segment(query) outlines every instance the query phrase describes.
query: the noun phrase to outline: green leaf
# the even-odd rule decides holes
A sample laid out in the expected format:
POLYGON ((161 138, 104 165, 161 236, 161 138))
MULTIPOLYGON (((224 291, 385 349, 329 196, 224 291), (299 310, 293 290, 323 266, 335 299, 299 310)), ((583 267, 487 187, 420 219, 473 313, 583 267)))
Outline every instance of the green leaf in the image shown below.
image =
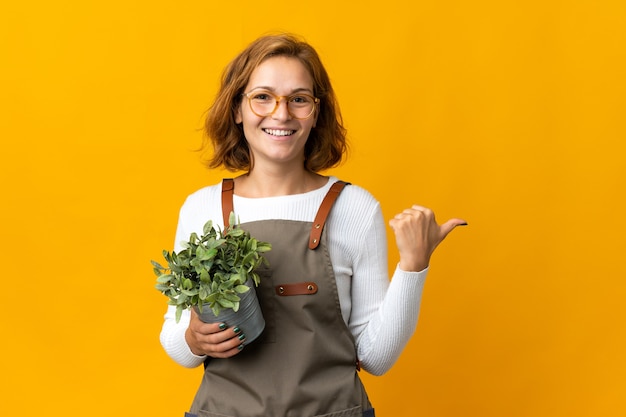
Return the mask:
POLYGON ((154 268, 163 269, 165 269, 162 265, 157 262, 153 260, 150 261, 154 268))
POLYGON ((211 282, 209 273, 206 269, 202 269, 200 273, 200 281, 204 283, 209 283, 211 282))
POLYGON ((175 276, 171 274, 163 274, 158 277, 156 281, 158 282, 156 283, 162 283, 160 284, 168 283, 175 278, 175 276))
POLYGON ((257 245, 256 251, 260 253, 262 253, 270 251, 272 247, 271 244, 264 242, 259 242, 257 245))
POLYGON ((223 295, 224 299, 234 302, 238 302, 240 301, 240 297, 237 294, 233 293, 227 293, 223 295))
POLYGON ((251 252, 247 254, 246 254, 241 263, 245 266, 250 264, 255 260, 258 255, 257 256, 256 252, 251 252))
POLYGON ((260 283, 260 279, 259 275, 255 272, 253 272, 252 271, 251 276, 256 287, 257 285, 257 288, 260 283))
POLYGON ((176 316, 175 314, 176 323, 178 323, 179 322, 182 315, 183 310, 184 310, 183 306, 179 305, 178 305, 176 309, 176 316))
POLYGON ((211 310, 212 309, 214 315, 217 317, 221 311, 222 308, 221 307, 219 304, 216 303, 211 306, 211 310))
POLYGON ((190 297, 197 295, 199 290, 195 289, 189 290, 184 289, 180 289, 181 297, 185 296, 190 297))
POLYGON ((228 308, 232 308, 234 307, 234 303, 232 301, 225 299, 221 298, 217 300, 217 302, 221 307, 228 308))
POLYGON ((234 211, 231 211, 229 215, 229 224, 231 228, 238 224, 234 211))
POLYGON ((228 280, 228 284, 232 287, 236 285, 237 285, 245 283, 245 275, 240 274, 242 273, 237 272, 237 273, 231 275, 230 279, 228 280))
POLYGON ((202 261, 206 255, 206 249, 202 246, 198 246, 198 247, 196 250, 196 257, 192 260, 197 263, 194 264, 197 265, 201 259, 202 261))
POLYGON ((202 246, 197 247, 196 256, 195 260, 196 259, 200 261, 204 261, 212 259, 216 256, 217 252, 217 250, 213 248, 208 249, 202 246))
POLYGON ((210 233, 213 229, 213 225, 212 220, 210 220, 206 222, 203 227, 203 231, 204 235, 209 235, 210 233))
POLYGON ((237 285, 234 289, 237 293, 241 294, 246 292, 250 290, 250 287, 246 285, 237 285))
POLYGON ((242 229, 238 228, 233 228, 229 230, 228 235, 232 237, 240 237, 244 235, 245 233, 246 232, 242 229))
POLYGON ((209 294, 209 290, 206 286, 202 286, 199 291, 199 295, 198 293, 200 299, 205 300, 207 299, 210 293, 209 294))
POLYGON ((216 249, 226 243, 226 239, 213 239, 207 242, 207 246, 213 249, 216 249))

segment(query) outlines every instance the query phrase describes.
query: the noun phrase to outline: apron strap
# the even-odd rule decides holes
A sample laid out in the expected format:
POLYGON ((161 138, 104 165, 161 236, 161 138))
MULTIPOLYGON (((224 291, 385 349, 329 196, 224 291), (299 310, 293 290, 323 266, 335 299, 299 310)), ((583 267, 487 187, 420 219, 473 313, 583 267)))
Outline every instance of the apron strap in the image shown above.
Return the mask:
MULTIPOLYGON (((345 186, 350 184, 343 181, 338 181, 333 184, 321 203, 312 226, 309 239, 309 249, 314 250, 319 246, 321 236, 325 223, 334 203, 345 186)), ((229 220, 230 214, 233 210, 234 181, 231 177, 222 180, 222 210, 224 225, 225 228, 229 226, 229 220)))
POLYGON ((327 218, 331 210, 334 203, 345 186, 349 184, 349 183, 342 181, 336 181, 331 187, 321 204, 316 215, 310 234, 309 241, 309 249, 314 250, 318 247, 323 229, 327 218))
POLYGON ((222 205, 223 219, 224 229, 230 225, 229 222, 230 213, 233 212, 233 204, 234 184, 234 180, 231 178, 227 178, 222 180, 222 205))

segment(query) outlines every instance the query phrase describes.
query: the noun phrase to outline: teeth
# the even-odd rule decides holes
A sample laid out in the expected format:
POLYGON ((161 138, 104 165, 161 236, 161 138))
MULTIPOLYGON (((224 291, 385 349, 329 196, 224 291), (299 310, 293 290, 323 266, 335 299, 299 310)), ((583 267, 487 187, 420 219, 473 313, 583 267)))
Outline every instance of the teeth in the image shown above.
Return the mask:
POLYGON ((292 130, 282 130, 268 129, 264 129, 265 132, 271 135, 276 136, 288 136, 294 133, 294 131, 292 130))

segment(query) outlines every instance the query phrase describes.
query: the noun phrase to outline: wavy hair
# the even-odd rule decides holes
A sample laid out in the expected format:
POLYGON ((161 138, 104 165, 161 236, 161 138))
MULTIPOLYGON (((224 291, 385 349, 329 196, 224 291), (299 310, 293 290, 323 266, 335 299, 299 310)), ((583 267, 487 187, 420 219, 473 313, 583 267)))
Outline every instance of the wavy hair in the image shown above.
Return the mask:
POLYGON ((315 49, 307 43, 290 34, 264 36, 254 41, 227 65, 222 75, 220 87, 215 100, 208 112, 205 123, 205 137, 203 143, 203 150, 212 147, 213 153, 206 165, 210 168, 223 167, 230 171, 250 171, 253 166, 252 156, 243 132, 243 127, 235 122, 235 114, 242 101, 242 95, 254 70, 268 58, 280 56, 297 58, 307 69, 313 80, 313 93, 320 100, 316 125, 311 131, 305 145, 305 169, 312 172, 318 172, 338 165, 347 151, 346 133, 337 100, 328 75, 315 49))

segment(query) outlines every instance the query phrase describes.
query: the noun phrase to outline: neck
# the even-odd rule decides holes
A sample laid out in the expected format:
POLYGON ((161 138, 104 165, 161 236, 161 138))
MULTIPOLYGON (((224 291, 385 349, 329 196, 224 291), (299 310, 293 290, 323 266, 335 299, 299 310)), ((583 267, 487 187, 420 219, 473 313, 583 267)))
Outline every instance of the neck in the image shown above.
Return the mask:
POLYGON ((235 179, 235 194, 244 197, 255 198, 270 197, 286 195, 291 195, 309 192, 322 187, 327 181, 327 177, 301 169, 288 172, 282 171, 269 171, 256 168, 249 172, 235 179))

